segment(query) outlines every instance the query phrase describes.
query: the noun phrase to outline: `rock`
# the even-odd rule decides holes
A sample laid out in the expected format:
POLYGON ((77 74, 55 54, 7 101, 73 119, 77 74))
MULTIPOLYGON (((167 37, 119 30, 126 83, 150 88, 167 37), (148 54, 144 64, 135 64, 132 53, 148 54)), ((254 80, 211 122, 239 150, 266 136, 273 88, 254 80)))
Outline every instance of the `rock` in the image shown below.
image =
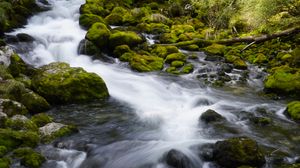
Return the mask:
POLYGON ((234 68, 230 65, 225 63, 224 65, 223 63, 221 67, 222 71, 223 71, 227 73, 231 73, 233 69, 234 68))
POLYGON ((238 138, 230 138, 226 140, 222 141, 218 141, 215 145, 213 151, 213 156, 215 161, 220 165, 227 168, 234 168, 245 165, 250 166, 259 167, 263 165, 264 165, 265 161, 264 155, 258 145, 255 141, 249 138, 245 137, 240 137, 238 138))
MULTIPOLYGON (((6 147, 4 146, 0 146, 0 157, 1 159, 4 155, 5 157, 5 155, 8 151, 6 147)), ((1 166, 0 165, 0 167, 1 167, 1 166)))
POLYGON ((223 57, 216 55, 207 55, 205 59, 207 61, 222 61, 225 59, 223 57))
POLYGON ((193 72, 194 68, 193 64, 188 64, 184 66, 180 72, 182 74, 187 74, 193 72))
POLYGON ((271 118, 263 117, 253 117, 255 118, 251 119, 253 123, 257 124, 258 125, 263 126, 270 125, 272 123, 272 119, 271 118))
POLYGON ((165 62, 168 63, 170 63, 174 61, 179 61, 186 62, 186 56, 182 53, 175 53, 167 55, 166 59, 165 57, 165 62))
POLYGON ((4 146, 9 150, 15 149, 18 147, 36 147, 38 144, 40 140, 40 139, 36 132, 30 131, 16 131, 9 129, 0 129, 0 146, 4 146))
POLYGON ((17 114, 24 115, 28 113, 28 112, 25 106, 22 104, 18 102, 8 99, 0 99, 0 112, 2 112, 11 117, 12 116, 17 114))
POLYGON ((134 32, 130 31, 117 31, 110 35, 109 40, 109 44, 110 48, 114 49, 116 46, 123 45, 129 45, 127 46, 132 47, 142 43, 144 41, 139 35, 134 32))
POLYGON ((11 166, 10 167, 11 162, 12 162, 10 158, 4 157, 2 158, 0 158, 0 167, 3 168, 10 168, 11 166))
POLYGON ((0 63, 4 65, 6 67, 8 67, 10 64, 10 58, 14 53, 13 49, 11 47, 7 46, 3 47, 1 47, 0 50, 0 63))
POLYGON ((31 36, 25 33, 19 33, 15 36, 17 37, 19 42, 32 42, 36 40, 31 36))
POLYGON ((264 86, 267 91, 276 92, 274 93, 282 94, 287 93, 294 94, 299 96, 300 90, 300 71, 296 69, 288 67, 286 64, 285 66, 283 66, 277 67, 272 69, 270 75, 269 74, 264 82, 264 86))
MULTIPOLYGON (((5 123, 7 119, 7 115, 5 113, 1 112, 0 113, 0 128, 1 128, 5 127, 5 123)), ((0 155, 0 157, 1 157, 1 156, 0 155)))
POLYGON ((135 54, 130 58, 129 65, 130 63, 131 68, 139 72, 144 72, 157 71, 162 69, 163 67, 163 59, 159 57, 145 55, 141 55, 135 54))
POLYGON ((300 101, 294 101, 289 103, 288 103, 287 107, 285 111, 285 114, 292 118, 295 121, 300 122, 300 101))
POLYGON ((213 161, 213 151, 214 145, 212 144, 205 144, 201 146, 197 149, 197 152, 201 159, 203 159, 205 161, 213 161))
POLYGON ((224 121, 226 120, 223 116, 216 112, 216 111, 210 109, 206 111, 200 116, 200 120, 206 123, 210 123, 224 121))
POLYGON ((0 64, 0 82, 2 80, 13 79, 13 77, 9 72, 5 66, 0 64))
POLYGON ((169 55, 175 53, 179 53, 179 51, 177 47, 175 46, 169 46, 155 45, 153 49, 152 48, 151 53, 157 56, 162 58, 166 58, 168 54, 169 55))
POLYGON ((177 35, 177 36, 184 33, 195 32, 195 30, 193 26, 189 25, 173 25, 171 28, 171 33, 173 33, 177 35))
POLYGON ((105 23, 104 19, 100 16, 92 14, 83 14, 81 15, 80 15, 79 19, 79 23, 83 28, 88 29, 93 25, 93 24, 98 22, 102 23, 106 24, 105 23))
POLYGON ((42 141, 46 143, 48 143, 57 138, 60 137, 71 134, 72 133, 77 131, 77 128, 75 126, 60 124, 62 123, 56 123, 52 122, 50 123, 49 123, 44 126, 39 128, 39 132, 42 137, 42 141))
POLYGON ((119 58, 121 56, 125 53, 130 52, 132 52, 129 46, 127 45, 122 45, 115 47, 115 48, 113 52, 115 56, 115 57, 119 58))
POLYGON ((88 40, 84 39, 80 41, 78 48, 78 54, 88 55, 95 56, 101 55, 101 50, 92 42, 88 40))
POLYGON ((233 63, 234 68, 238 69, 245 70, 247 69, 247 65, 245 61, 241 59, 236 59, 233 63))
POLYGON ((205 51, 209 54, 215 55, 219 55, 223 56, 225 51, 226 46, 218 44, 213 44, 209 46, 205 48, 204 47, 204 51, 205 51))
POLYGON ((185 63, 181 61, 172 61, 171 63, 171 67, 175 67, 178 68, 184 66, 185 63))
POLYGON ((167 17, 159 13, 154 13, 156 14, 151 14, 147 20, 147 21, 155 23, 159 23, 168 24, 170 23, 170 19, 167 17))
POLYGON ((149 24, 145 23, 141 23, 137 25, 138 30, 142 32, 146 32, 145 33, 158 35, 160 34, 169 32, 170 30, 169 26, 161 23, 151 23, 149 24))
POLYGON ((163 44, 169 44, 176 43, 179 39, 175 33, 166 33, 162 34, 159 38, 159 41, 163 44))
POLYGON ((102 49, 108 46, 109 38, 111 33, 107 26, 105 24, 101 23, 96 23, 91 26, 91 27, 88 31, 85 38, 90 41, 92 42, 98 47, 102 49))
POLYGON ((80 68, 74 68, 69 66, 69 64, 65 63, 56 62, 48 65, 42 66, 33 77, 32 82, 33 87, 36 91, 38 93, 44 97, 51 103, 55 104, 59 104, 78 103, 91 101, 96 99, 107 98, 109 95, 106 85, 100 76, 94 73, 87 73, 84 69, 80 68))
POLYGON ((22 74, 30 76, 31 75, 34 73, 35 69, 29 65, 26 64, 20 56, 16 54, 12 54, 10 58, 10 62, 11 62, 9 66, 8 67, 9 72, 15 77, 19 77, 22 74))
POLYGON ((191 167, 192 164, 189 158, 183 153, 175 149, 173 149, 169 151, 166 155, 166 163, 170 166, 174 167, 175 168, 187 168, 191 167))
POLYGON ((26 116, 22 115, 15 115, 10 119, 13 121, 19 120, 23 122, 29 121, 29 120, 26 116))
POLYGON ((9 128, 13 130, 20 131, 34 131, 34 132, 38 130, 38 129, 37 125, 30 120, 26 117, 22 115, 16 115, 11 118, 12 119, 7 119, 7 121, 5 123, 6 128, 9 128))
POLYGON ((21 159, 21 165, 32 168, 40 168, 42 165, 46 160, 46 158, 39 153, 33 150, 34 149, 26 148, 20 148, 13 151, 13 155, 16 159, 17 158, 21 159))
POLYGON ((51 123, 53 120, 53 118, 44 113, 41 113, 37 114, 31 117, 31 121, 37 125, 38 127, 42 127, 49 123, 51 123))

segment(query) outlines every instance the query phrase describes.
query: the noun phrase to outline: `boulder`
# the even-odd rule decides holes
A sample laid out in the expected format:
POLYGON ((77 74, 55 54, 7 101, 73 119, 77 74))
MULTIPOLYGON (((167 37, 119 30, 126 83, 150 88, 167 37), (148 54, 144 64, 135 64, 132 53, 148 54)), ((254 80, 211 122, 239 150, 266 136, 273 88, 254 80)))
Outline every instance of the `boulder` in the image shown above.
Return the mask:
POLYGON ((169 166, 171 166, 175 168, 190 168, 192 164, 191 161, 185 154, 178 150, 174 149, 171 150, 167 153, 165 158, 166 162, 169 166))
POLYGON ((289 116, 290 117, 295 121, 300 122, 300 101, 292 101, 294 102, 290 102, 287 106, 286 111, 285 109, 285 114, 289 116))
POLYGON ((162 58, 166 58, 168 54, 169 55, 175 53, 179 53, 179 51, 177 47, 175 46, 167 46, 159 45, 155 45, 153 49, 152 48, 151 53, 157 56, 162 58))
POLYGON ((39 127, 45 126, 47 124, 52 122, 53 120, 53 118, 44 113, 41 113, 37 114, 31 117, 31 121, 37 125, 39 127))
POLYGON ((166 59, 165 57, 165 62, 168 63, 170 63, 174 61, 179 61, 186 62, 186 56, 182 53, 175 53, 167 55, 166 59))
POLYGON ((20 148, 13 151, 13 156, 16 158, 21 159, 21 165, 32 168, 40 168, 42 165, 46 160, 46 158, 39 153, 33 150, 34 149, 26 148, 20 148))
POLYGON ((10 168, 11 166, 10 167, 11 162, 12 162, 10 158, 6 157, 2 157, 4 158, 0 158, 0 167, 3 168, 10 168))
POLYGON ((17 37, 19 42, 32 42, 36 40, 31 36, 25 33, 19 33, 15 36, 17 37))
POLYGON ((55 139, 78 131, 76 127, 71 125, 66 125, 59 123, 52 122, 50 123, 49 123, 44 126, 39 128, 39 132, 41 136, 42 140, 42 142, 48 143, 55 139))
POLYGON ((98 23, 93 24, 89 30, 88 31, 85 38, 90 41, 92 42, 98 47, 103 49, 104 48, 109 45, 108 44, 109 38, 111 33, 107 26, 105 24, 97 22, 98 23))
POLYGON ((8 67, 10 64, 10 58, 14 53, 13 49, 11 47, 7 46, 3 47, 1 47, 0 50, 0 63, 4 65, 6 67, 8 67))
POLYGON ((130 31, 117 31, 110 35, 109 40, 109 44, 110 48, 114 49, 116 46, 123 45, 129 45, 127 46, 132 47, 142 43, 144 41, 137 33, 130 31))
POLYGON ((92 42, 88 40, 84 39, 80 41, 78 48, 78 54, 88 55, 93 56, 97 56, 99 55, 100 57, 101 53, 101 50, 92 42))
POLYGON ((83 28, 88 29, 93 25, 93 24, 98 22, 103 23, 105 24, 105 20, 100 16, 92 14, 84 14, 80 15, 79 19, 79 23, 83 28))
POLYGON ((8 99, 0 99, 0 112, 2 112, 11 117, 12 116, 18 114, 24 115, 28 113, 28 112, 25 106, 22 104, 18 102, 8 99))
POLYGON ((210 123, 223 121, 226 120, 223 116, 216 112, 216 111, 210 109, 206 111, 200 116, 200 120, 206 123, 210 123))
POLYGON ((180 72, 182 74, 187 74, 192 73, 194 69, 194 65, 192 64, 185 64, 187 65, 183 66, 180 72))
POLYGON ((87 73, 84 69, 80 68, 75 68, 71 67, 66 63, 56 62, 48 65, 42 66, 33 77, 32 82, 33 87, 36 91, 38 93, 44 97, 51 103, 56 104, 81 103, 91 101, 97 99, 107 98, 109 95, 106 85, 100 76, 94 73, 87 73))
POLYGON ((246 165, 248 166, 259 167, 263 165, 264 165, 265 161, 264 155, 262 151, 259 147, 256 141, 246 137, 239 137, 237 138, 230 138, 226 140, 216 142, 216 143, 213 150, 213 157, 216 162, 220 165, 227 168, 236 168, 240 166, 246 165))
POLYGON ((37 131, 38 129, 37 125, 30 120, 26 117, 22 115, 16 115, 11 118, 12 119, 7 119, 7 121, 5 123, 5 127, 8 128, 13 129, 11 130, 22 131, 37 131))
POLYGON ((209 46, 205 48, 204 47, 204 51, 205 51, 209 54, 215 55, 219 55, 223 56, 226 48, 226 46, 218 44, 213 44, 209 46))
POLYGON ((159 57, 154 56, 142 55, 134 54, 130 59, 129 63, 131 67, 131 68, 139 72, 144 72, 157 71, 162 69, 163 67, 163 59, 159 57))

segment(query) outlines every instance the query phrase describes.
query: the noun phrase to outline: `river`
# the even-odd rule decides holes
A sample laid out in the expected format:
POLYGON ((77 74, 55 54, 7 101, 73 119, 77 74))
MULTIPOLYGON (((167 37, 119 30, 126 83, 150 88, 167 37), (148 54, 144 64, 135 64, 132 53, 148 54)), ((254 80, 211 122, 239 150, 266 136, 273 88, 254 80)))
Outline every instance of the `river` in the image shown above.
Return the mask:
MULTIPOLYGON (((49 159, 42 167, 49 168, 129 168, 168 168, 162 158, 167 151, 174 149, 180 150, 192 160, 192 167, 214 168, 214 163, 203 161, 198 157, 197 149, 203 145, 215 142, 228 137, 239 136, 248 136, 254 139, 267 148, 274 149, 280 149, 291 154, 290 160, 299 152, 299 132, 297 127, 283 115, 285 106, 284 102, 271 100, 259 96, 256 91, 261 89, 261 81, 248 80, 249 86, 244 88, 215 89, 207 86, 196 78, 194 74, 179 76, 174 76, 161 73, 137 73, 130 70, 125 64, 113 59, 109 61, 94 60, 85 55, 78 55, 77 49, 80 41, 84 38, 86 31, 80 28, 78 22, 80 5, 85 2, 81 0, 50 0, 51 10, 40 13, 30 18, 28 24, 23 28, 18 29, 10 34, 27 33, 37 40, 29 45, 19 44, 15 46, 22 57, 26 62, 37 67, 56 61, 68 62, 72 67, 81 67, 90 72, 94 72, 100 75, 106 83, 111 96, 109 100, 80 105, 58 106, 47 112, 58 121, 72 123, 78 126, 80 132, 61 139, 49 145, 40 145, 39 150, 49 159), (208 109, 213 109, 226 118, 229 124, 223 128, 216 129, 199 122, 199 116, 208 109), (249 121, 249 117, 266 115, 274 120, 272 125, 267 128, 257 126, 249 121)), ((205 54, 198 52, 199 60, 205 54)), ((265 167, 272 167, 272 163, 268 162, 265 167)), ((197 60, 194 67, 201 68, 201 64, 197 65, 197 60)))

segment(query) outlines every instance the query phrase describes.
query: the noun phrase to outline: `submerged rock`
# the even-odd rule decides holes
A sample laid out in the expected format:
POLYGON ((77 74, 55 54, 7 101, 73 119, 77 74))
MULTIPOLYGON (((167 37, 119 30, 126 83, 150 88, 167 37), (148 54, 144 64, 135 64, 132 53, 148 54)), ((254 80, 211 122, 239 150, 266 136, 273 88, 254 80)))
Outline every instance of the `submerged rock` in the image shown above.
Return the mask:
POLYGON ((87 73, 84 69, 80 68, 75 68, 71 67, 66 63, 57 62, 41 67, 33 77, 32 83, 33 87, 38 93, 44 97, 51 103, 57 104, 78 103, 91 101, 97 99, 105 98, 109 96, 109 94, 106 85, 100 76, 94 73, 87 73))
POLYGON ((222 141, 218 141, 215 145, 213 151, 213 156, 215 161, 220 165, 227 168, 236 168, 244 165, 258 167, 262 166, 265 162, 264 154, 263 154, 256 141, 246 137, 241 137, 237 138, 230 138, 226 140, 222 141))
POLYGON ((42 141, 46 143, 50 142, 55 139, 72 133, 77 131, 77 128, 75 126, 67 125, 59 123, 58 123, 53 122, 49 123, 44 126, 39 128, 39 132, 42 138, 42 141))
POLYGON ((166 163, 170 166, 171 166, 175 168, 190 168, 192 164, 189 158, 183 153, 175 149, 173 149, 169 151, 166 155, 166 163))
POLYGON ((216 111, 210 109, 206 111, 200 116, 200 120, 206 122, 204 123, 209 123, 222 121, 226 120, 223 116, 216 112, 216 111))

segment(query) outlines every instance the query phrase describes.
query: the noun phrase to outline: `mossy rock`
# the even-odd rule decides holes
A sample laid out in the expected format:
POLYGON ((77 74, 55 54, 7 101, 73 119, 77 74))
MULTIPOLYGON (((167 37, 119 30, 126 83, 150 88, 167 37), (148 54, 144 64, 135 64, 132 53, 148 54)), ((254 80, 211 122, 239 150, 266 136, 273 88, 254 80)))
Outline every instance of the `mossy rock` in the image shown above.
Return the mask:
POLYGON ((165 62, 168 63, 170 63, 174 61, 179 61, 186 62, 186 56, 182 53, 175 53, 167 55, 166 59, 165 57, 165 62))
POLYGON ((19 102, 25 106, 30 113, 34 113, 48 110, 50 107, 47 101, 42 97, 38 95, 32 91, 26 88, 25 88, 24 84, 15 80, 7 80, 0 83, 0 96, 2 96, 4 98, 14 100, 19 102))
POLYGON ((41 141, 44 143, 49 143, 54 140, 61 137, 66 136, 78 131, 77 127, 73 125, 66 125, 58 123, 50 122, 52 123, 49 123, 44 126, 39 128, 39 132, 41 136, 41 141))
POLYGON ((39 127, 45 126, 47 124, 52 122, 53 120, 53 118, 48 115, 44 113, 40 113, 38 114, 37 114, 31 117, 31 121, 37 125, 39 127))
POLYGON ((109 42, 110 48, 114 49, 116 46, 123 45, 127 45, 131 47, 135 46, 142 43, 144 41, 137 33, 130 31, 117 31, 112 34, 111 34, 109 38, 109 42))
POLYGON ((295 94, 300 93, 300 70, 291 68, 287 66, 280 66, 282 67, 277 67, 272 69, 270 74, 266 79, 264 82, 264 86, 267 91, 269 91, 281 94, 286 93, 293 93, 295 94))
POLYGON ((157 56, 162 58, 166 58, 166 56, 170 54, 177 53, 179 52, 178 48, 175 46, 167 46, 159 45, 155 45, 153 49, 152 48, 151 53, 157 56))
POLYGON ((287 109, 285 111, 286 114, 294 120, 298 122, 300 122, 300 101, 292 101, 294 102, 290 102, 287 106, 287 109))
POLYGON ((149 15, 146 17, 144 17, 143 21, 149 23, 155 23, 166 24, 170 24, 172 22, 169 18, 162 14, 158 13, 154 13, 154 14, 149 15))
POLYGON ((217 55, 222 55, 220 56, 224 55, 224 54, 226 47, 226 46, 218 44, 213 44, 209 46, 204 48, 204 52, 205 50, 208 54, 217 55))
POLYGON ((101 23, 96 23, 92 25, 92 26, 88 31, 85 38, 90 41, 94 43, 97 47, 102 48, 104 48, 108 46, 108 41, 111 33, 110 31, 105 24, 101 23))
POLYGON ((98 15, 103 17, 107 15, 109 11, 104 9, 102 5, 101 7, 101 3, 97 3, 95 0, 93 3, 88 3, 81 5, 80 9, 80 13, 83 14, 91 14, 98 15))
POLYGON ((80 41, 78 48, 78 54, 87 55, 92 56, 98 58, 96 57, 100 57, 102 56, 101 51, 101 49, 97 47, 94 43, 86 39, 84 39, 80 41))
POLYGON ((42 165, 46 160, 46 158, 39 153, 33 150, 34 149, 26 148, 20 148, 13 151, 13 155, 16 159, 17 158, 21 159, 21 165, 32 168, 40 168, 42 165))
POLYGON ((0 78, 1 76, 2 80, 13 79, 13 77, 10 73, 5 66, 0 64, 0 78))
POLYGON ((193 64, 188 64, 183 67, 182 68, 180 72, 182 74, 188 74, 192 72, 193 72, 194 68, 193 64))
POLYGON ((177 60, 171 62, 171 67, 174 67, 178 68, 184 66, 185 63, 182 61, 175 61, 177 60))
POLYGON ((113 52, 116 58, 117 56, 118 58, 123 55, 123 54, 128 52, 132 52, 129 46, 127 45, 122 45, 115 47, 115 48, 113 52))
POLYGON ((10 158, 4 157, 5 158, 0 158, 0 167, 3 168, 9 168, 12 166, 10 166, 12 161, 11 160, 10 158))
POLYGON ((253 63, 258 64, 267 63, 268 62, 268 58, 263 54, 262 53, 258 53, 255 58, 253 62, 253 63))
POLYGON ((4 146, 0 146, 0 157, 1 159, 4 155, 5 156, 8 151, 6 147, 4 146))
POLYGON ((162 34, 159 38, 160 42, 162 43, 169 44, 176 43, 179 39, 175 33, 166 33, 162 34))
POLYGON ((265 161, 264 155, 261 148, 259 148, 258 143, 253 140, 249 138, 245 137, 240 137, 236 138, 230 138, 226 140, 222 141, 218 141, 215 145, 213 151, 213 157, 216 162, 220 165, 227 168, 235 168, 240 166, 247 165, 257 167, 264 165, 265 161))
POLYGON ((173 25, 171 28, 171 33, 173 33, 177 35, 177 36, 184 33, 195 32, 195 30, 193 26, 189 25, 173 25))
POLYGON ((146 33, 153 34, 157 34, 166 33, 170 31, 169 26, 166 25, 161 23, 151 23, 149 24, 145 23, 141 23, 137 25, 138 30, 146 33))
POLYGON ((15 80, 20 82, 24 84, 25 87, 30 89, 32 85, 31 86, 31 81, 30 77, 27 76, 23 74, 19 74, 19 76, 14 78, 16 79, 15 80))
POLYGON ((71 67, 66 63, 56 62, 45 66, 41 67, 33 77, 32 81, 33 87, 39 94, 46 98, 50 103, 57 104, 80 103, 108 97, 109 95, 106 85, 100 76, 94 73, 87 73, 84 69, 80 68, 75 68, 71 67))
POLYGON ((135 54, 134 52, 127 52, 123 54, 119 57, 120 61, 127 62, 129 62, 131 59, 135 54))
POLYGON ((104 19, 100 16, 92 14, 82 14, 84 15, 80 15, 79 19, 79 23, 83 28, 88 29, 93 25, 93 24, 98 22, 102 23, 106 24, 105 23, 104 19))
POLYGON ((252 119, 251 119, 254 124, 262 126, 266 126, 271 124, 272 123, 272 119, 267 117, 256 117, 252 119))
POLYGON ((245 61, 239 58, 238 58, 233 62, 233 66, 234 68, 243 70, 247 69, 247 65, 245 61))
POLYGON ((182 49, 190 51, 198 51, 199 50, 199 46, 195 44, 191 44, 193 45, 189 45, 181 47, 182 49))
POLYGON ((0 146, 4 146, 9 150, 15 149, 18 147, 36 147, 38 144, 40 140, 40 139, 37 133, 36 132, 28 131, 16 131, 9 129, 0 129, 0 146))
POLYGON ((300 68, 300 46, 296 47, 291 53, 291 55, 294 57, 291 59, 291 63, 290 63, 292 67, 300 68))
POLYGON ((180 71, 175 67, 170 67, 166 69, 166 72, 176 75, 179 75, 180 73, 180 71))
POLYGON ((8 69, 10 73, 11 74, 15 77, 21 76, 19 75, 22 74, 30 75, 34 73, 34 69, 25 63, 19 55, 15 54, 13 54, 10 58, 10 64, 8 68, 8 69))
POLYGON ((106 16, 104 20, 105 20, 106 23, 110 25, 119 26, 123 24, 124 23, 123 20, 123 15, 122 15, 118 13, 111 13, 110 15, 106 16))
POLYGON ((24 115, 28 113, 28 111, 24 105, 18 102, 8 99, 0 99, 0 106, 2 107, 2 111, 10 117, 12 117, 12 116, 17 114, 24 115))
POLYGON ((130 58, 130 62, 129 62, 132 69, 135 70, 139 72, 144 72, 157 71, 162 69, 163 67, 163 59, 159 57, 144 55, 140 55, 136 54, 130 58))
POLYGON ((300 163, 294 163, 296 164, 286 165, 281 165, 283 166, 279 168, 300 168, 300 163))
POLYGON ((36 124, 30 120, 26 119, 28 120, 14 119, 7 119, 5 123, 6 128, 9 128, 13 130, 20 131, 32 131, 34 132, 38 130, 38 128, 36 124))

